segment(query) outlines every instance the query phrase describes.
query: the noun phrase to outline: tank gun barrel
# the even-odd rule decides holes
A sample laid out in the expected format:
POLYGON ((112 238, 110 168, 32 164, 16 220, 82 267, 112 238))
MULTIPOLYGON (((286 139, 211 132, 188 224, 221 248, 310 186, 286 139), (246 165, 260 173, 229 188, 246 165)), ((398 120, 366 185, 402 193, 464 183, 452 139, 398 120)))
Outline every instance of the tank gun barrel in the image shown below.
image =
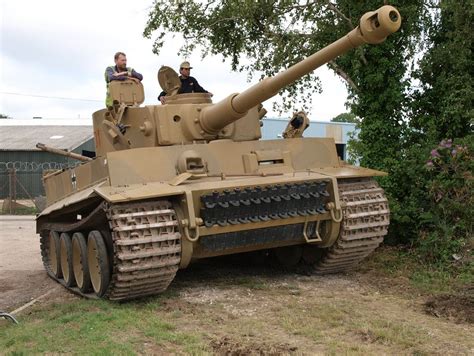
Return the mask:
POLYGON ((376 44, 383 42, 387 36, 397 31, 401 24, 401 17, 397 9, 389 5, 385 5, 375 11, 368 12, 362 16, 359 25, 346 35, 296 64, 272 77, 268 77, 239 94, 233 94, 212 106, 204 107, 201 112, 200 121, 202 129, 209 134, 216 134, 226 126, 246 115, 249 109, 274 96, 283 88, 326 63, 352 49, 365 43, 376 44))
POLYGON ((82 161, 90 161, 93 159, 92 158, 80 155, 73 152, 70 152, 55 148, 47 146, 41 143, 37 143, 36 146, 37 148, 42 150, 45 151, 65 156, 82 161))

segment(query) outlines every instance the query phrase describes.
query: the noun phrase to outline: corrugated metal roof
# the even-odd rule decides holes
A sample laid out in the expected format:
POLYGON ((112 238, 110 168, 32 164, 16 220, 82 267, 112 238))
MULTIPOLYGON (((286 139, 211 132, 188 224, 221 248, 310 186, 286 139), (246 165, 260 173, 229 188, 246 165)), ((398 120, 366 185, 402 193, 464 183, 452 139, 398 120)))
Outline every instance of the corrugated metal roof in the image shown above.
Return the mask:
POLYGON ((39 142, 52 147, 62 149, 72 150, 93 137, 93 130, 92 126, 64 126, 60 125, 40 126, 12 126, 0 125, 0 150, 37 150, 35 145, 39 142))

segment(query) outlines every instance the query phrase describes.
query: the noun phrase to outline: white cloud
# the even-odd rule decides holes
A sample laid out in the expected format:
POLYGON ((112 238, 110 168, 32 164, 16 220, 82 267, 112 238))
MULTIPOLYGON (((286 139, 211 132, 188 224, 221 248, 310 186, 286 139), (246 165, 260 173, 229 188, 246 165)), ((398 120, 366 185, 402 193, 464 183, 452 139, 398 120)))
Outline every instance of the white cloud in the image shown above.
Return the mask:
MULTIPOLYGON (((152 40, 144 39, 142 35, 152 0, 137 0, 133 2, 122 0, 110 1, 16 0, 1 2, 1 11, 0 92, 8 92, 48 96, 91 99, 102 101, 105 95, 104 70, 107 65, 113 64, 113 54, 117 51, 127 52, 128 64, 144 75, 145 105, 157 105, 156 98, 161 91, 156 77, 157 71, 161 65, 169 65, 176 68, 183 59, 176 54, 181 43, 178 36, 173 40, 167 41, 161 55, 157 56, 152 53, 152 40)), ((0 112, 16 118, 30 118, 34 116, 65 118, 90 117, 94 111, 102 107, 102 102, 75 101, 0 94, 0 112)), ((194 67, 192 73, 204 88, 214 93, 215 102, 234 92, 240 92, 250 85, 246 80, 247 74, 231 72, 229 64, 223 63, 220 56, 206 58, 201 60, 198 51, 189 59, 194 67)), ((322 79, 323 93, 315 96, 313 100, 313 109, 310 114, 311 119, 325 121, 345 111, 344 104, 347 94, 343 83, 325 68, 321 68, 318 73, 322 79)), ((264 103, 271 117, 278 116, 271 111, 272 99, 264 103)))

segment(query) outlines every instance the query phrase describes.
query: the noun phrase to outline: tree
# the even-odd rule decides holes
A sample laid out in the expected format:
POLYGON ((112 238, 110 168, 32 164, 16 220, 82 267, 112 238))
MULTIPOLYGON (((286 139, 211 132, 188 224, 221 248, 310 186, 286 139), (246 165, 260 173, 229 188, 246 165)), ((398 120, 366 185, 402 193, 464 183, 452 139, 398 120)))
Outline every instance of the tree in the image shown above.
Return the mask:
POLYGON ((0 119, 5 119, 9 118, 7 115, 1 114, 0 115, 0 119))
POLYGON ((338 115, 330 120, 332 122, 340 122, 357 123, 358 121, 357 117, 352 113, 342 113, 338 115))
MULTIPOLYGON (((230 60, 232 69, 238 71, 244 71, 251 75, 270 76, 292 65, 346 34, 356 26, 361 15, 367 11, 378 8, 382 3, 375 0, 360 2, 346 0, 335 3, 328 1, 310 1, 306 2, 283 0, 235 1, 194 1, 156 2, 150 14, 143 36, 150 38, 157 32, 153 48, 154 53, 159 54, 164 44, 165 37, 168 33, 181 34, 187 42, 181 49, 181 53, 188 54, 199 46, 203 56, 221 54, 226 60, 230 60)), ((283 105, 280 109, 308 108, 311 102, 311 94, 320 91, 320 85, 316 75, 311 73, 283 90, 283 105)), ((367 72, 373 71, 372 65, 365 52, 371 47, 367 46, 343 57, 345 61, 336 60, 329 63, 329 67, 342 77, 353 91, 353 98, 360 88, 352 76, 360 71, 360 67, 368 67, 367 72)), ((403 13, 414 13, 414 17, 408 17, 403 26, 405 30, 387 40, 403 46, 397 48, 396 53, 406 51, 406 43, 395 38, 407 38, 411 36, 411 22, 416 18, 420 0, 415 1, 401 0, 395 2, 403 13)), ((394 72, 396 67, 404 68, 404 60, 402 55, 395 58, 381 48, 375 55, 383 53, 388 69, 394 72)), ((381 117, 390 116, 385 112, 381 117)), ((398 72, 393 82, 399 77, 398 72)), ((398 71, 403 75, 404 69, 398 71)))
POLYGON ((474 36, 472 32, 472 25, 474 21, 474 2, 468 1, 443 0, 439 2, 439 8, 428 33, 429 45, 428 50, 419 63, 419 69, 414 76, 420 81, 421 87, 413 93, 413 116, 410 124, 421 136, 422 141, 427 135, 432 141, 437 143, 444 138, 460 138, 472 133, 474 122, 474 111, 473 102, 474 94, 473 85, 474 73, 473 60, 474 36))

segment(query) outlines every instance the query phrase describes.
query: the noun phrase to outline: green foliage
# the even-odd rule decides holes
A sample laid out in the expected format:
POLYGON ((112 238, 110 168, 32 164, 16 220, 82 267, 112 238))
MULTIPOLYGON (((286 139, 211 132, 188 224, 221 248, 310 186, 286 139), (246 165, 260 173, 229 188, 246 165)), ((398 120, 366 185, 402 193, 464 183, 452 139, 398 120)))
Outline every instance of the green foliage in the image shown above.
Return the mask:
POLYGON ((413 75, 420 81, 421 87, 413 92, 411 125, 421 135, 428 135, 438 142, 444 138, 463 137, 473 131, 474 113, 473 101, 474 97, 472 51, 474 43, 474 37, 472 33, 472 25, 474 21, 474 3, 470 1, 447 0, 439 3, 439 9, 432 25, 428 30, 430 47, 428 51, 419 63, 419 68, 413 75))
POLYGON ((426 222, 427 217, 426 215, 429 209, 428 184, 428 173, 425 168, 426 160, 431 149, 421 144, 414 144, 413 146, 405 148, 401 154, 400 162, 394 160, 388 177, 384 177, 382 182, 387 195, 389 199, 391 214, 391 224, 386 242, 391 244, 402 243, 413 243, 418 237, 420 230, 426 222))
POLYGON ((426 213, 426 219, 428 223, 418 243, 421 247, 422 252, 428 260, 443 264, 453 260, 453 255, 461 253, 465 250, 469 250, 474 234, 474 135, 470 135, 455 144, 450 140, 444 140, 435 148, 431 152, 430 158, 426 164, 426 168, 429 172, 429 188, 428 192, 429 202, 429 209, 426 213))
MULTIPOLYGON (((403 108, 406 100, 404 94, 409 85, 407 64, 413 55, 421 33, 420 20, 423 16, 424 1, 395 1, 390 4, 397 7, 403 19, 401 29, 396 33, 392 35, 383 43, 376 46, 366 46, 357 51, 352 52, 335 60, 337 66, 350 76, 355 85, 348 87, 350 95, 349 100, 351 112, 362 119, 358 125, 359 132, 358 143, 351 147, 352 154, 362 166, 383 170, 390 173, 395 162, 399 161, 403 143, 403 135, 406 125, 403 108)), ((360 16, 368 8, 377 8, 381 3, 377 1, 356 2, 344 1, 337 4, 342 13, 349 13, 360 16)))
POLYGON ((471 177, 472 168, 464 159, 472 154, 472 112, 472 42, 474 38, 469 27, 473 19, 473 3, 445 1, 440 4, 436 3, 431 13, 433 17, 425 23, 426 43, 426 52, 420 61, 418 70, 413 75, 421 84, 407 99, 405 106, 409 121, 403 136, 403 142, 399 160, 395 160, 389 176, 384 183, 390 199, 392 214, 391 239, 395 242, 410 242, 418 246, 421 254, 428 262, 448 265, 453 263, 453 254, 460 252, 466 246, 467 240, 472 233, 472 201, 465 201, 473 193, 471 177), (468 147, 468 151, 452 156, 452 150, 442 146, 452 142, 445 140, 441 146, 433 150, 439 141, 445 137, 453 139, 457 145, 468 147), (426 161, 431 153, 440 155, 429 162, 431 169, 427 170, 426 161))
POLYGON ((342 113, 338 115, 330 120, 332 122, 339 122, 356 123, 359 121, 356 116, 352 113, 342 113))

